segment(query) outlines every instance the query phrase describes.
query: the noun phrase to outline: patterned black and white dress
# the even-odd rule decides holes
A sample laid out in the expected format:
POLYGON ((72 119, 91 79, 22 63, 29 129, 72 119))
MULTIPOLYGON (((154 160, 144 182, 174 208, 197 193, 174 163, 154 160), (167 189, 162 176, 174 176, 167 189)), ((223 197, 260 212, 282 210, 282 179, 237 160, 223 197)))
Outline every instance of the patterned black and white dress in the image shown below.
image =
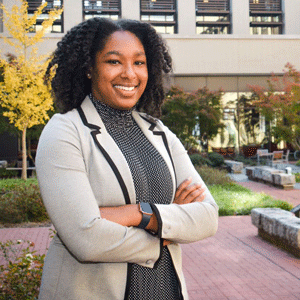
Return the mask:
MULTIPOLYGON (((114 140, 122 152, 129 166, 133 178, 137 202, 146 202, 160 204, 169 204, 172 200, 172 194, 173 186, 170 172, 163 158, 143 133, 135 121, 132 116, 132 110, 117 110, 106 105, 90 96, 108 132, 114 140)), ((169 252, 167 247, 163 247, 162 255, 153 269, 134 264, 129 264, 128 281, 125 300, 176 300, 181 299, 181 295, 178 278, 169 252)))

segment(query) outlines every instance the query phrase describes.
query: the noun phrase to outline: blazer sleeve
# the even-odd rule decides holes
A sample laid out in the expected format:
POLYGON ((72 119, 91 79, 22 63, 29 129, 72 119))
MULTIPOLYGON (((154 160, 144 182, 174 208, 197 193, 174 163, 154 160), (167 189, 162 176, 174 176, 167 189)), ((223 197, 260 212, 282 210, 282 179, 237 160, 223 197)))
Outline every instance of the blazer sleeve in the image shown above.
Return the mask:
POLYGON ((159 237, 178 243, 188 243, 198 241, 213 235, 216 233, 218 225, 218 207, 207 187, 194 167, 185 149, 177 137, 166 127, 161 124, 163 126, 168 142, 173 161, 178 185, 189 177, 192 177, 194 183, 201 183, 205 190, 205 199, 201 202, 197 202, 183 205, 173 204, 167 205, 155 204, 155 210, 159 220, 160 225, 159 232, 159 237))
POLYGON ((51 220, 64 244, 68 249, 79 261, 92 262, 129 262, 152 268, 160 256, 161 242, 159 238, 152 235, 141 229, 122 226, 116 223, 101 218, 98 205, 91 187, 86 169, 82 152, 81 142, 76 126, 71 118, 64 115, 57 114, 46 125, 40 137, 36 159, 37 175, 43 201, 51 220))

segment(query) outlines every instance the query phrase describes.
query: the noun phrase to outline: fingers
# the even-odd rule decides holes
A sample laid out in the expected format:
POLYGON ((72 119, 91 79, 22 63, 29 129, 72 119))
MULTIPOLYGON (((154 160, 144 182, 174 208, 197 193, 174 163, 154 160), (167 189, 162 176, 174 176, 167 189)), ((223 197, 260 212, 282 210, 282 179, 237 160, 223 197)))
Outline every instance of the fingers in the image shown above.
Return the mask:
POLYGON ((183 181, 183 182, 178 188, 175 195, 174 203, 179 204, 185 204, 193 202, 199 202, 203 201, 205 197, 204 192, 205 190, 200 183, 195 184, 191 184, 192 179, 190 178, 183 181))
POLYGON ((192 180, 192 179, 190 176, 189 178, 185 180, 181 183, 177 189, 175 194, 175 198, 180 196, 180 195, 184 190, 186 188, 191 184, 192 180))
POLYGON ((172 242, 168 240, 164 239, 163 242, 163 246, 168 246, 166 245, 172 244, 172 242))

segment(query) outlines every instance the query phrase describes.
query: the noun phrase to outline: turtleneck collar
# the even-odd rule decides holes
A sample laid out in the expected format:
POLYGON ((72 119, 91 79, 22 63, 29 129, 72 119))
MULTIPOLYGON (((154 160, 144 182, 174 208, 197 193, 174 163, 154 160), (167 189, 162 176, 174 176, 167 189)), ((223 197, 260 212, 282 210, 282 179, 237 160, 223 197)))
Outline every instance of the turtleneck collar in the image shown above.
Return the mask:
POLYGON ((134 123, 134 122, 132 115, 132 111, 136 108, 134 107, 128 110, 124 110, 116 109, 107 105, 101 101, 94 98, 92 94, 90 94, 89 97, 94 105, 97 111, 101 117, 105 125, 109 124, 110 125, 114 127, 125 128, 131 127, 134 123))

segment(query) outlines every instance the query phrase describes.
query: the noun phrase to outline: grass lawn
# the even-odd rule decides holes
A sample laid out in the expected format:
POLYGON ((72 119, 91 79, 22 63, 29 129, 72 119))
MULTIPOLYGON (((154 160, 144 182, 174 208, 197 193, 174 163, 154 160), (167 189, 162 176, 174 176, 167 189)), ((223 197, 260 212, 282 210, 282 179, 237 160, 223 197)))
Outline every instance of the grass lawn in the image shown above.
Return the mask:
POLYGON ((0 179, 0 190, 3 189, 12 189, 17 186, 23 185, 28 186, 32 184, 38 185, 36 176, 31 178, 29 178, 25 181, 17 178, 4 179, 0 179))
POLYGON ((275 200, 270 196, 263 193, 257 193, 235 183, 230 183, 222 185, 212 185, 208 187, 219 207, 219 216, 238 215, 246 215, 250 214, 253 208, 276 207, 288 210, 292 210, 292 205, 284 201, 279 200, 275 200))

